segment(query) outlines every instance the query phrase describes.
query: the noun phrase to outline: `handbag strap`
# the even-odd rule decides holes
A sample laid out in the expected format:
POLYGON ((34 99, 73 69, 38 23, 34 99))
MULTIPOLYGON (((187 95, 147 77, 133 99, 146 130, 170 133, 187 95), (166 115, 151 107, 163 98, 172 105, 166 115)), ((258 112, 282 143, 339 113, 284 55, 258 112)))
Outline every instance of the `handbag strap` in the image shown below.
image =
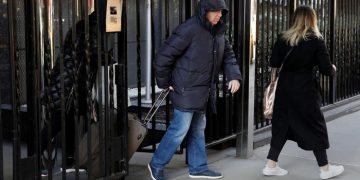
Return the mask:
MULTIPOLYGON (((284 58, 280 68, 279 69, 279 74, 282 69, 285 62, 288 58, 288 57, 292 51, 293 51, 294 47, 291 47, 291 48, 287 53, 284 58)), ((278 68, 272 68, 271 73, 271 81, 275 81, 276 77, 276 69, 278 68)))
POLYGON ((285 63, 285 62, 288 58, 288 57, 292 51, 293 51, 294 47, 291 47, 291 48, 287 53, 284 58, 281 66, 279 69, 279 73, 280 72, 282 68, 285 63))

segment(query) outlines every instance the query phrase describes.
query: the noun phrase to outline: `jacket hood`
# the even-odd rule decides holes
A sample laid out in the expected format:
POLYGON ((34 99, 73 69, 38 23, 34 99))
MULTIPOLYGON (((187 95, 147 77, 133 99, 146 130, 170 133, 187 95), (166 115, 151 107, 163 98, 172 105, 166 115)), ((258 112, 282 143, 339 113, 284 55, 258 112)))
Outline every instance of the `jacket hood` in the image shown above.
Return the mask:
POLYGON ((200 0, 198 4, 198 6, 197 17, 201 25, 210 30, 212 34, 220 34, 225 32, 226 28, 227 19, 228 11, 229 11, 224 0, 200 0), (214 26, 211 25, 206 18, 206 12, 212 10, 222 10, 222 16, 219 22, 214 26))

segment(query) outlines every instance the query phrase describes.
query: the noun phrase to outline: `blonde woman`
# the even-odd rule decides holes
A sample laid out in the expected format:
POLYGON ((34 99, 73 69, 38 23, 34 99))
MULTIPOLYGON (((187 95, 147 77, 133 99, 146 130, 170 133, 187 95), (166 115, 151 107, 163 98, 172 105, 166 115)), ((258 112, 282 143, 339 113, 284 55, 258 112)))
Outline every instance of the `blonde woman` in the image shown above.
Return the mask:
POLYGON ((315 11, 311 7, 305 6, 300 6, 295 11, 291 27, 280 35, 274 46, 269 66, 279 68, 283 63, 283 67, 280 73, 275 99, 274 110, 272 122, 272 135, 271 146, 267 157, 268 160, 262 173, 267 176, 282 176, 288 173, 285 169, 280 168, 277 163, 279 155, 286 141, 291 140, 295 141, 301 149, 313 151, 320 169, 320 179, 328 179, 340 175, 344 170, 344 166, 335 166, 328 163, 326 151, 329 147, 328 137, 326 124, 322 113, 320 109, 321 103, 321 98, 319 85, 314 77, 313 70, 317 66, 321 74, 328 76, 333 76, 336 71, 336 67, 331 64, 328 51, 322 36, 319 31, 317 24, 317 19, 315 11))

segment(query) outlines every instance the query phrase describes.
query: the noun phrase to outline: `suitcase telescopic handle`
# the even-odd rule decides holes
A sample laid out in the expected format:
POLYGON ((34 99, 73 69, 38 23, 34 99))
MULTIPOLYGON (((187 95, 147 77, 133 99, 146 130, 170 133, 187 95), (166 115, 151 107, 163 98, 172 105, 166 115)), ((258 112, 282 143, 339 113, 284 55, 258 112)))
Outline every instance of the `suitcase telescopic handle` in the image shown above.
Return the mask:
POLYGON ((168 88, 161 91, 161 92, 154 103, 144 119, 144 121, 143 126, 144 124, 145 128, 155 114, 163 102, 166 98, 170 91, 170 89, 168 88))

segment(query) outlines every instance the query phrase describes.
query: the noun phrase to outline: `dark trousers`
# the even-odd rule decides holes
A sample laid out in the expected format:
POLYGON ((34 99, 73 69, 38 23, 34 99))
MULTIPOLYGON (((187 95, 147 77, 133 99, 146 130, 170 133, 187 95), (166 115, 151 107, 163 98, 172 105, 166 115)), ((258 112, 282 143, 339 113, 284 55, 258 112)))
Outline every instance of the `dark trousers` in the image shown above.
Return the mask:
MULTIPOLYGON (((321 149, 323 150, 314 150, 313 152, 316 158, 317 162, 319 166, 319 167, 324 166, 328 164, 327 153, 326 154, 326 149, 321 149)), ((281 151, 285 143, 285 142, 281 145, 283 146, 279 149, 271 147, 269 151, 267 158, 276 162, 278 161, 278 158, 281 151)))
MULTIPOLYGON (((54 111, 52 112, 51 125, 51 135, 48 134, 50 126, 47 122, 41 131, 41 153, 42 153, 46 150, 49 143, 52 139, 56 137, 61 130, 61 112, 59 111, 54 111)), ((66 153, 68 157, 73 157, 75 144, 74 136, 75 136, 74 118, 72 113, 71 113, 65 117, 66 123, 66 133, 65 131, 66 137, 66 153)), ((52 143, 56 143, 54 139, 52 143)), ((51 145, 55 146, 55 144, 51 145)))

